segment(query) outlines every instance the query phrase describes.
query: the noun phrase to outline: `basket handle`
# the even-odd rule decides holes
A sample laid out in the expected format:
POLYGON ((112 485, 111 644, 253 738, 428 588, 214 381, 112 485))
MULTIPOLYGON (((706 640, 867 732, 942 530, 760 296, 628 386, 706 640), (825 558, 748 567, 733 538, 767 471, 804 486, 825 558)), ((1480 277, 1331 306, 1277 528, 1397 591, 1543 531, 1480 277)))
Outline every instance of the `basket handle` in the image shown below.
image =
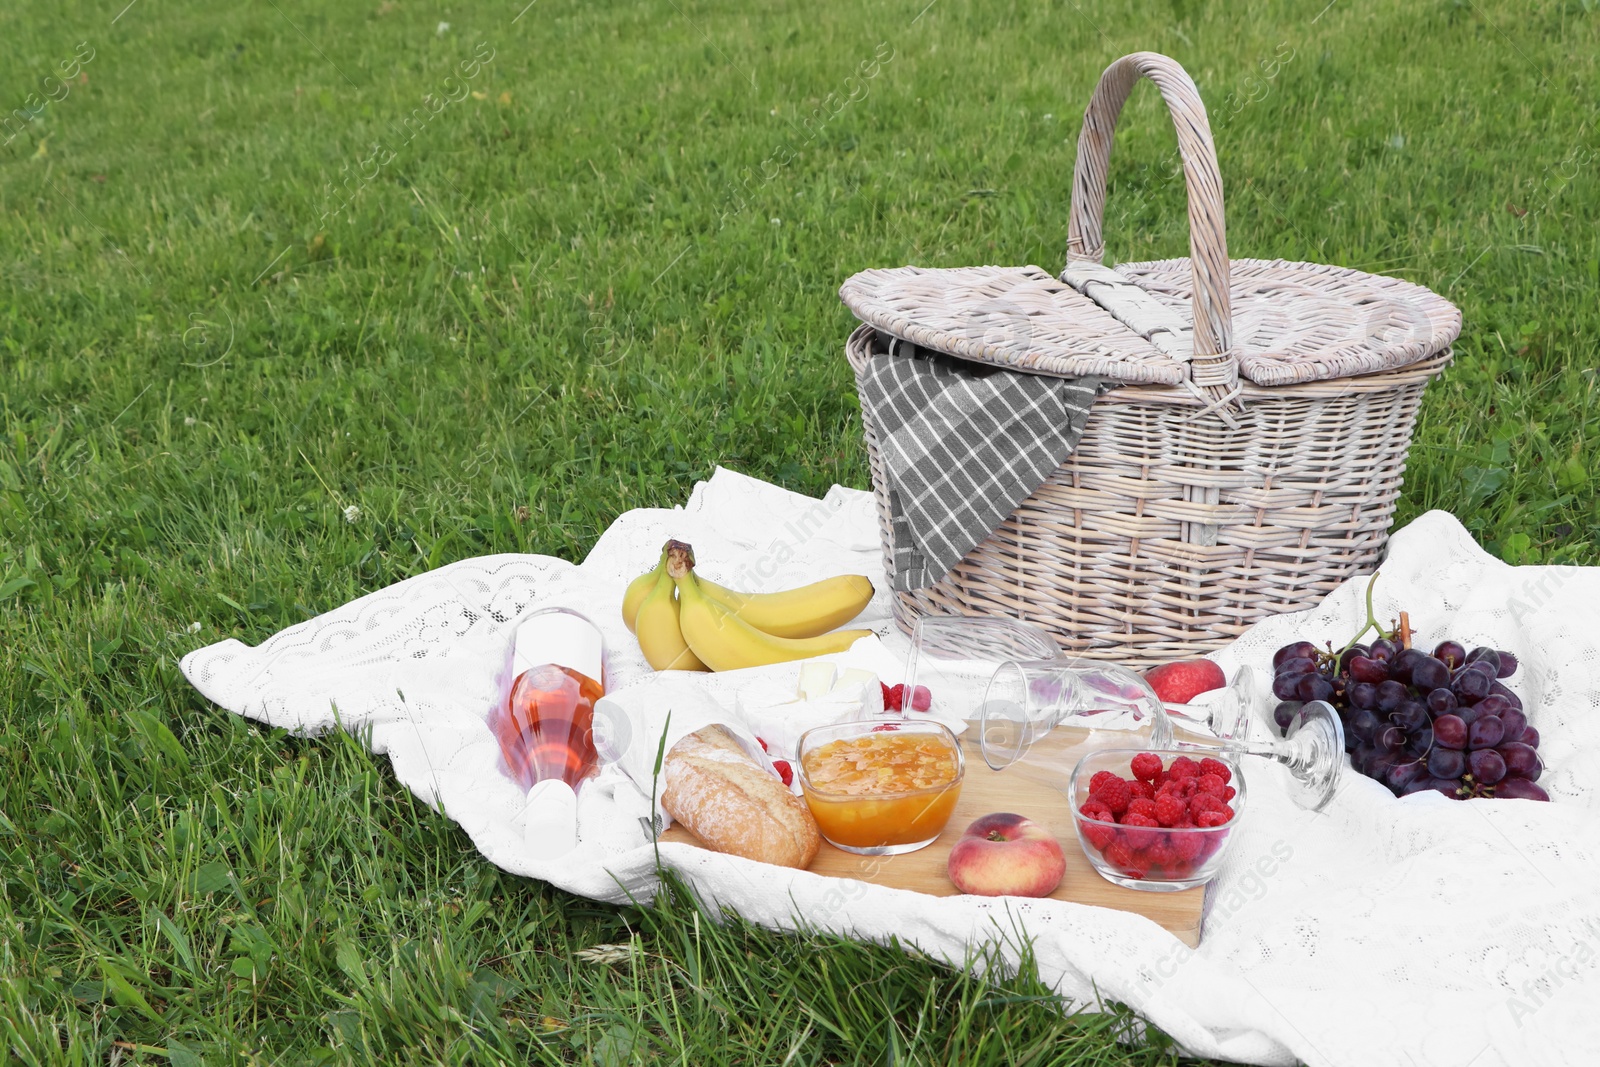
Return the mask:
POLYGON ((1193 279, 1193 358, 1190 378, 1196 385, 1230 388, 1237 382, 1238 368, 1233 343, 1222 182, 1205 108, 1194 82, 1180 64, 1165 55, 1139 51, 1118 59, 1105 70, 1087 106, 1078 146, 1069 219, 1068 267, 1076 261, 1101 262, 1104 254, 1102 224, 1111 147, 1119 114, 1139 77, 1149 77, 1160 89, 1176 129, 1186 179, 1193 279))

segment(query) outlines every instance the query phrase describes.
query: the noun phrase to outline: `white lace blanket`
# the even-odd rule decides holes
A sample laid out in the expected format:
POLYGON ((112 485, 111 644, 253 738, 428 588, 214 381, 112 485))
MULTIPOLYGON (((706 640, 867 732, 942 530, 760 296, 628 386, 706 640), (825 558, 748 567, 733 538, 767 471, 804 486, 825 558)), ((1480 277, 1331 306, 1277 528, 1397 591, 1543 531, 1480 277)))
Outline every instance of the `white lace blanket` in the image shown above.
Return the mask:
MULTIPOLYGON (((1377 784, 1352 775, 1325 813, 1300 812, 1274 787, 1275 765, 1250 760, 1250 809, 1211 895, 1201 948, 1192 951, 1144 917, 1065 902, 940 898, 768 867, 682 845, 662 845, 661 856, 709 898, 774 929, 805 923, 872 940, 894 934, 959 967, 973 944, 1026 929, 1044 978, 1077 1003, 1126 1002, 1198 1055, 1263 1064, 1413 1065, 1596 1064, 1600 1053, 1600 826, 1595 809, 1600 763, 1600 571, 1583 568, 1512 568, 1486 555, 1451 515, 1433 511, 1394 535, 1376 597, 1382 618, 1407 608, 1425 643, 1447 637, 1514 650, 1524 666, 1512 681, 1540 733, 1552 802, 1454 801, 1430 793, 1397 800, 1377 784)), ((655 859, 641 823, 649 802, 620 772, 609 771, 581 790, 579 849, 552 861, 532 857, 522 842, 523 793, 501 775, 484 715, 509 621, 535 603, 584 607, 606 627, 614 690, 650 675, 614 610, 626 581, 652 565, 666 536, 692 541, 709 576, 744 588, 780 588, 833 572, 881 573, 871 496, 837 487, 821 502, 720 469, 682 508, 632 511, 618 518, 581 565, 543 556, 501 555, 459 562, 400 583, 282 632, 253 649, 231 639, 190 653, 181 667, 200 692, 231 712, 301 732, 370 727, 373 751, 389 754, 399 781, 457 821, 497 866, 606 902, 652 895, 655 859)), ((1362 619, 1362 581, 1349 583, 1315 610, 1265 620, 1219 656, 1224 665, 1268 666, 1273 650, 1293 637, 1343 640, 1362 619)), ((881 592, 866 618, 896 657, 906 649, 881 592)))

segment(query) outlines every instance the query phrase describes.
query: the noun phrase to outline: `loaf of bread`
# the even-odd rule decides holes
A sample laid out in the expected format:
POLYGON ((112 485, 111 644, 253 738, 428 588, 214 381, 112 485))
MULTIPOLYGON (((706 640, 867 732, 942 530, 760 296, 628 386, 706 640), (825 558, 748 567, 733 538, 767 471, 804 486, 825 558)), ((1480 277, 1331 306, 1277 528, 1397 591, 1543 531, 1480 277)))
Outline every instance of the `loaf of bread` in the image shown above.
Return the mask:
POLYGON ((817 825, 806 804, 745 752, 731 733, 721 726, 709 726, 681 738, 668 753, 663 768, 662 808, 711 850, 798 869, 810 866, 821 844, 817 825))

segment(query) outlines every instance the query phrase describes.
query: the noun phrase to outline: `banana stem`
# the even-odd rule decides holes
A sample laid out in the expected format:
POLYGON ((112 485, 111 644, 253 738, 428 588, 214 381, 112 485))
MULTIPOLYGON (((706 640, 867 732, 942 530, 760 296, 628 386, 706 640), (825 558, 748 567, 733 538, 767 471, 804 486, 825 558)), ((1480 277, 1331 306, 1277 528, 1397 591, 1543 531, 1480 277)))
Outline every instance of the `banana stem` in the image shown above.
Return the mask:
POLYGON ((667 572, 675 581, 683 578, 694 568, 694 559, 692 547, 687 543, 671 539, 667 544, 665 549, 667 572))

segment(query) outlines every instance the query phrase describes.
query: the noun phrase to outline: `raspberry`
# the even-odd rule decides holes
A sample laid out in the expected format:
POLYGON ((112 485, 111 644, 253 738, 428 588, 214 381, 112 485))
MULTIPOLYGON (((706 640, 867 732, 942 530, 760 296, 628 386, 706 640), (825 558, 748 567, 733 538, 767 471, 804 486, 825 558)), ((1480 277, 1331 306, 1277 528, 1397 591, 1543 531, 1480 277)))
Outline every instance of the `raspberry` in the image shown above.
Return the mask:
POLYGON ((793 774, 791 766, 789 762, 785 760, 775 760, 773 763, 774 768, 778 773, 780 778, 785 786, 791 786, 793 782, 793 774))
POLYGON ((1186 807, 1182 800, 1170 794, 1158 798, 1154 803, 1154 816, 1160 825, 1167 827, 1175 826, 1181 821, 1186 812, 1186 807))
POLYGON ((1230 820, 1234 817, 1235 813, 1233 809, 1225 803, 1220 809, 1222 814, 1223 814, 1230 820))
POLYGON ((1134 798, 1154 799, 1154 792, 1149 783, 1142 781, 1134 781, 1129 784, 1130 791, 1134 798))
POLYGON ((884 701, 886 710, 903 711, 905 694, 906 690, 903 682, 888 688, 884 701))
POLYGON ((1167 835, 1173 849, 1180 859, 1187 863, 1192 863, 1199 857, 1205 846, 1205 838, 1211 835, 1188 832, 1167 835))
POLYGON ((1102 783, 1100 790, 1092 795, 1099 800, 1115 815, 1120 816, 1126 811, 1132 798, 1128 783, 1123 779, 1113 776, 1112 780, 1102 783))
POLYGON ((1124 818, 1125 823, 1128 817, 1136 814, 1156 819, 1156 805, 1152 800, 1140 797, 1134 797, 1130 802, 1124 818))
POLYGON ((1168 874, 1175 874, 1174 868, 1178 860, 1178 855, 1168 839, 1169 835, 1162 835, 1162 837, 1149 845, 1145 851, 1145 856, 1152 867, 1158 867, 1168 874))
POLYGON ((1225 786, 1222 795, 1221 799, 1226 803, 1232 800, 1237 794, 1236 790, 1230 786, 1225 786))
POLYGON ((1115 817, 1109 809, 1097 800, 1091 798, 1080 806, 1080 814, 1085 817, 1106 822, 1115 822, 1115 817))
POLYGON ((1222 812, 1215 810, 1203 810, 1196 817, 1196 825, 1202 828, 1211 828, 1221 826, 1228 822, 1230 817, 1222 812))
POLYGON ((1200 816, 1206 812, 1216 812, 1225 807, 1221 800, 1208 793, 1198 793, 1189 800, 1189 811, 1196 824, 1200 826, 1200 816))
POLYGON ((1231 781, 1232 773, 1226 764, 1219 760, 1208 757, 1200 761, 1199 771, 1202 775, 1207 774, 1213 774, 1220 778, 1224 786, 1231 781))
POLYGON ((1122 780, 1115 773, 1107 770, 1103 770, 1096 773, 1090 778, 1089 793, 1091 797, 1099 793, 1105 783, 1115 780, 1122 780))
POLYGON ((1167 770, 1168 778, 1173 779, 1182 779, 1195 777, 1199 772, 1199 765, 1188 756, 1178 756, 1167 770))
POLYGON ((1160 838, 1157 820, 1149 816, 1131 812, 1122 818, 1123 832, 1130 848, 1141 850, 1160 838))
POLYGON ((1196 780, 1198 791, 1212 795, 1222 799, 1222 792, 1225 787, 1223 780, 1219 777, 1209 772, 1198 776, 1196 780))
POLYGON ((1135 777, 1146 782, 1153 782, 1163 769, 1160 757, 1152 753, 1145 752, 1134 756, 1131 762, 1131 769, 1135 777))
POLYGON ((874 732, 897 731, 899 728, 898 724, 892 723, 883 723, 871 728, 870 732, 874 732))
POLYGON ((1116 838, 1117 831, 1114 827, 1086 819, 1079 819, 1078 825, 1083 837, 1087 840, 1097 849, 1103 852, 1116 838))
POLYGON ((1103 857, 1105 861, 1124 875, 1135 878, 1142 878, 1143 873, 1142 869, 1136 869, 1133 851, 1125 841, 1117 840, 1108 845, 1103 851, 1103 857))
POLYGON ((931 706, 931 691, 925 686, 918 685, 913 688, 910 695, 911 709, 915 711, 928 711, 931 706))
POLYGON ((767 742, 761 737, 757 736, 756 739, 758 743, 764 752, 770 752, 769 747, 767 742))

